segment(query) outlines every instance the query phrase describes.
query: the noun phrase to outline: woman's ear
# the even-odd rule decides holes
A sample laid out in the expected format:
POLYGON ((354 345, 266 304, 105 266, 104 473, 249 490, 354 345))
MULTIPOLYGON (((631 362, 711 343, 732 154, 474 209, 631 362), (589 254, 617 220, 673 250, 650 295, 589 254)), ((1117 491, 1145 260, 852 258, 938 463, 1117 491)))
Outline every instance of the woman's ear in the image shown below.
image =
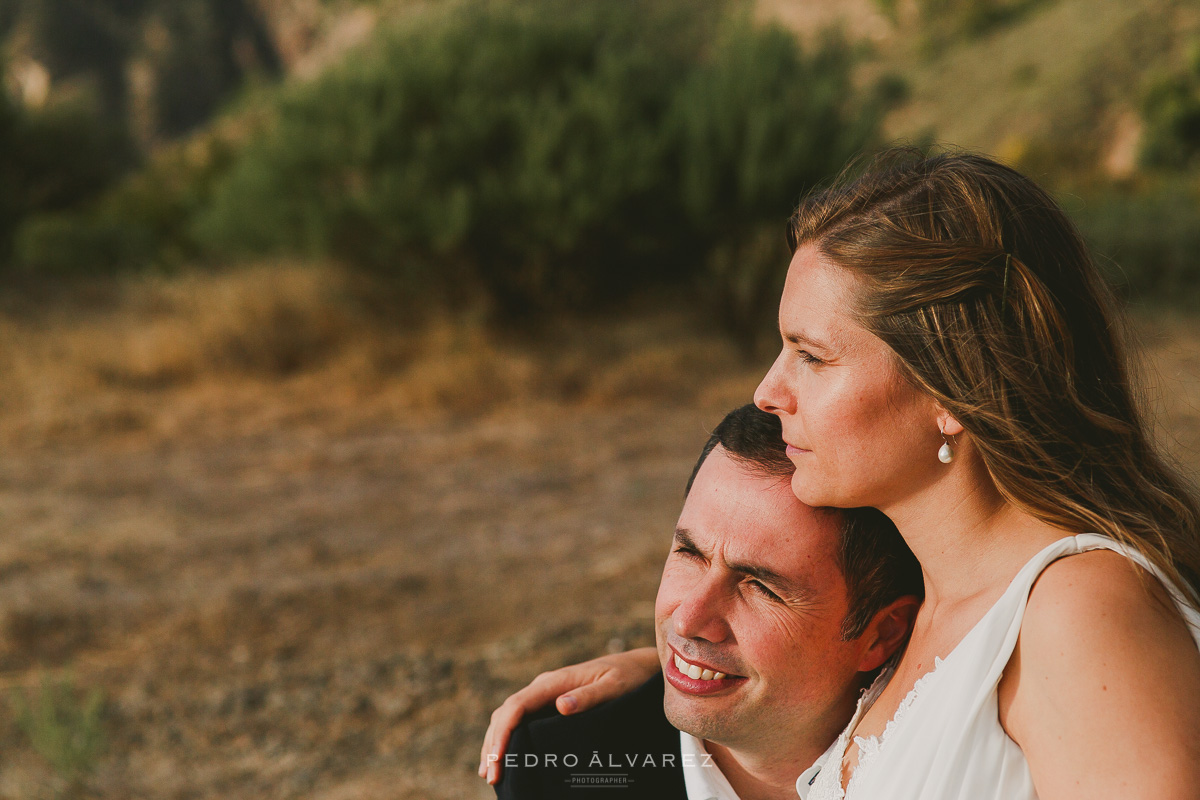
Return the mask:
POLYGON ((860 672, 871 671, 883 665, 906 641, 912 628, 921 600, 915 596, 907 595, 896 599, 875 614, 863 635, 864 639, 868 644, 858 667, 860 672))
POLYGON ((939 407, 937 418, 939 429, 945 436, 957 436, 963 432, 963 427, 950 413, 939 407))

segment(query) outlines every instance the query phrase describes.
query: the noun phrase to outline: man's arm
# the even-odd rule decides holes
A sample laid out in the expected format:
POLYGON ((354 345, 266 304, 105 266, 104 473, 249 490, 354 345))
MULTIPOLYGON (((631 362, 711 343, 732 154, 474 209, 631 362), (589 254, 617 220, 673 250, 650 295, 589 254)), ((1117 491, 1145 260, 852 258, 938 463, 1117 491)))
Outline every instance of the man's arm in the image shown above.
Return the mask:
POLYGON ((494 784, 503 772, 503 757, 508 750, 511 731, 529 713, 553 703, 561 714, 568 715, 582 712, 634 690, 659 671, 658 655, 654 648, 648 647, 599 658, 540 674, 529 685, 510 696, 493 713, 481 750, 479 775, 494 784))

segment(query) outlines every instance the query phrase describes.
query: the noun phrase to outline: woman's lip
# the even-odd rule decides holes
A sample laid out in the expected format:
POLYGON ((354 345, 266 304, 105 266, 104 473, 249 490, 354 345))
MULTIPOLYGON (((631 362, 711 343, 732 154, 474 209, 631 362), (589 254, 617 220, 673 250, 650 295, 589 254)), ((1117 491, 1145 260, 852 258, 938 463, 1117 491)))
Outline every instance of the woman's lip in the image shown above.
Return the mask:
POLYGON ((790 444, 786 444, 786 455, 790 457, 796 455, 803 453, 812 452, 806 449, 800 448, 790 444))

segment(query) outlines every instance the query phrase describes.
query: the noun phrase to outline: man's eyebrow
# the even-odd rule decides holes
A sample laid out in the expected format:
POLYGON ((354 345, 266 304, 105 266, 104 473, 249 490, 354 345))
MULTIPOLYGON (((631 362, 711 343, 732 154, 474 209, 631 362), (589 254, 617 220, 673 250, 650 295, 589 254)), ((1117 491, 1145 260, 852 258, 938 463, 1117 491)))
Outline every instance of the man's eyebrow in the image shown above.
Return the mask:
POLYGON ((728 562, 727 566, 733 571, 738 572, 763 582, 778 589, 789 598, 795 598, 807 595, 811 592, 806 582, 783 575, 767 567, 761 565, 742 562, 728 562))
POLYGON ((674 539, 679 545, 698 552, 702 552, 700 548, 693 539, 689 530, 682 528, 676 528, 674 535, 674 539))
MULTIPOLYGON (((728 562, 727 566, 730 570, 753 578, 778 589, 783 594, 790 598, 795 598, 806 596, 811 593, 809 583, 784 576, 776 571, 762 565, 745 562, 728 562)), ((701 554, 705 553, 696 543, 689 530, 677 527, 674 537, 675 541, 678 545, 701 554)))

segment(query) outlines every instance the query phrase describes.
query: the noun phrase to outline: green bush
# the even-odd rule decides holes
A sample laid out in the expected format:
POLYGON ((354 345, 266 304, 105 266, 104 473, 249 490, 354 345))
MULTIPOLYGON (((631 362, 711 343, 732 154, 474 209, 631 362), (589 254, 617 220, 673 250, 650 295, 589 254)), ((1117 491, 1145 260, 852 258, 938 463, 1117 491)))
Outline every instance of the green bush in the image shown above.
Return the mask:
POLYGON ((808 188, 833 175, 852 157, 872 144, 885 100, 857 92, 851 83, 852 53, 844 41, 831 37, 806 59, 791 33, 778 28, 756 28, 741 20, 725 29, 712 54, 687 77, 675 98, 669 131, 671 171, 679 176, 678 192, 689 219, 688 235, 707 252, 705 287, 724 327, 750 345, 761 328, 774 329, 774 306, 781 290, 787 256, 783 235, 785 217, 808 188))
POLYGON ((17 231, 13 252, 13 263, 24 272, 41 276, 92 275, 108 275, 128 266, 144 264, 149 260, 155 243, 148 230, 131 222, 107 220, 80 213, 53 213, 35 216, 26 221, 17 231))
POLYGON ((535 0, 519 3, 472 4, 415 15, 321 80, 289 90, 279 103, 277 123, 242 151, 195 225, 196 239, 220 255, 290 251, 336 257, 400 276, 417 292, 478 286, 503 314, 604 302, 643 285, 685 279, 701 270, 707 253, 719 245, 737 252, 767 222, 778 229, 799 196, 868 141, 878 125, 876 105, 860 101, 849 80, 850 52, 834 41, 805 56, 792 36, 777 29, 722 22, 719 4, 535 0))
POLYGON ((1131 297, 1158 299, 1193 297, 1200 284, 1200 200, 1194 187, 1180 179, 1138 189, 1116 189, 1092 194, 1081 203, 1068 203, 1074 217, 1099 260, 1099 265, 1122 294, 1131 297))
POLYGON ((1200 149, 1200 44, 1193 51, 1190 66, 1187 70, 1159 77, 1151 82, 1145 93, 1142 110, 1144 125, 1142 160, 1147 166, 1172 169, 1185 168, 1196 164, 1200 149))
POLYGON ((207 205, 215 182, 228 170, 234 147, 217 133, 206 133, 158 153, 143 169, 120 180, 111 189, 79 208, 30 216, 16 230, 12 261, 15 268, 28 274, 45 276, 100 275, 151 268, 170 269, 202 258, 203 250, 192 234, 193 218, 207 205))
POLYGON ((56 214, 80 207, 101 195, 133 161, 133 153, 124 131, 100 121, 96 108, 84 98, 55 103, 43 109, 34 110, 23 108, 0 92, 0 206, 0 265, 9 263, 17 231, 25 221, 39 214, 56 214))
POLYGON ((666 208, 655 202, 664 185, 662 129, 675 76, 686 72, 685 54, 674 53, 636 24, 627 4, 549 2, 499 7, 475 5, 451 13, 433 12, 392 32, 374 51, 351 59, 345 67, 283 98, 276 129, 248 149, 197 226, 202 239, 219 248, 261 252, 282 249, 337 256, 378 269, 407 271, 417 287, 468 270, 505 309, 513 311, 610 290, 650 266, 635 243, 650 243, 666 208))

